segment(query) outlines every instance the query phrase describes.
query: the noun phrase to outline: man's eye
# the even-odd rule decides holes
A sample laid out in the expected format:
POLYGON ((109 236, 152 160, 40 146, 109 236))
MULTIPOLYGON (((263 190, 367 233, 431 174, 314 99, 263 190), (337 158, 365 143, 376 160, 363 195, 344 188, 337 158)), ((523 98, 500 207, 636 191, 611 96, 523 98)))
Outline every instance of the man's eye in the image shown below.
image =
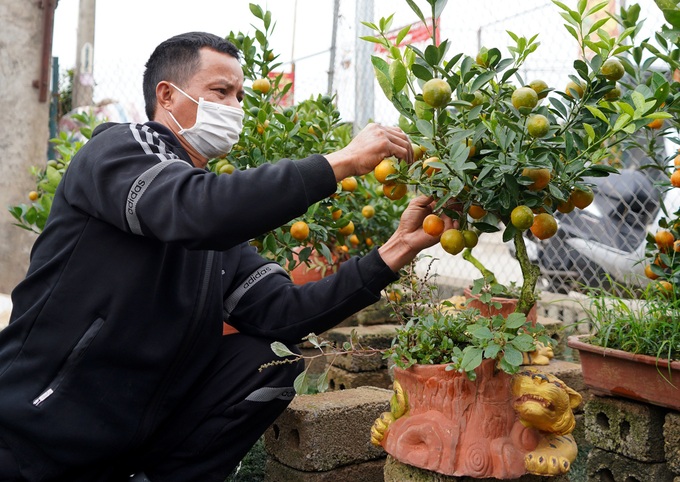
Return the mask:
POLYGON ((215 89, 212 89, 218 92, 223 95, 225 95, 227 94, 227 90, 223 88, 219 88, 215 89))

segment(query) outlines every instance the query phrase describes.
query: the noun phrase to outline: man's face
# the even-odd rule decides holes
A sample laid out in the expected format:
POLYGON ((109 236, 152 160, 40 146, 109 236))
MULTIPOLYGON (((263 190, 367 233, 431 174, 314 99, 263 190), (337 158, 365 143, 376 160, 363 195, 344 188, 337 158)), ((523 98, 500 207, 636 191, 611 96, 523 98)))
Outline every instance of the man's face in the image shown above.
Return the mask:
MULTIPOLYGON (((200 51, 200 64, 198 70, 183 88, 186 93, 197 101, 201 96, 207 101, 214 102, 233 107, 240 108, 244 95, 243 87, 244 79, 243 72, 238 60, 230 55, 203 47, 200 51)), ((191 128, 196 122, 197 104, 176 90, 173 94, 173 107, 172 112, 179 123, 185 128, 191 128)))

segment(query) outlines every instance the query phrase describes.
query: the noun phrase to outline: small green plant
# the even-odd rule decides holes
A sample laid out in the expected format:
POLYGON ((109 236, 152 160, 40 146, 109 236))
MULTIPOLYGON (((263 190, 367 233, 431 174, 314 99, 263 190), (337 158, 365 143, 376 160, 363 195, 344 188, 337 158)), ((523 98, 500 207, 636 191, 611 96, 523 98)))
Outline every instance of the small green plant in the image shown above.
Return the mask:
POLYGON ((341 347, 313 333, 306 336, 304 340, 310 343, 319 353, 315 355, 302 355, 294 353, 284 344, 280 342, 272 342, 271 347, 272 351, 282 359, 265 364, 260 367, 260 371, 271 366, 289 363, 296 363, 301 360, 306 361, 306 369, 294 380, 294 387, 297 394, 311 394, 324 392, 328 390, 328 377, 329 371, 337 357, 347 355, 367 356, 382 353, 383 350, 363 346, 357 342, 356 330, 353 330, 350 335, 350 341, 345 341, 341 347), (325 371, 319 375, 315 376, 311 374, 310 367, 317 359, 326 359, 330 358, 325 371))
MULTIPOLYGON (((457 370, 466 374, 470 380, 474 380, 476 375, 474 371, 485 359, 497 359, 499 369, 508 373, 516 373, 523 361, 523 353, 537 350, 537 341, 546 346, 554 343, 540 324, 532 325, 523 313, 513 313, 506 317, 500 315, 482 316, 479 309, 454 307, 450 301, 436 302, 432 296, 432 278, 420 279, 417 285, 411 282, 410 287, 416 293, 410 298, 418 302, 412 304, 404 323, 398 328, 392 345, 383 355, 401 368, 407 368, 415 364, 448 364, 447 370, 457 370)), ((491 309, 500 309, 500 303, 495 302, 492 298, 508 292, 508 287, 496 282, 490 284, 482 278, 474 281, 472 293, 478 296, 480 301, 491 309)), ((404 308, 397 303, 397 317, 403 317, 404 308)))
POLYGON ((622 297, 614 296, 599 289, 593 289, 588 292, 589 305, 584 306, 588 320, 593 328, 587 342, 601 347, 617 349, 636 354, 641 354, 669 360, 680 360, 680 300, 673 291, 660 290, 658 286, 650 283, 638 298, 624 286, 618 286, 623 293, 622 297))

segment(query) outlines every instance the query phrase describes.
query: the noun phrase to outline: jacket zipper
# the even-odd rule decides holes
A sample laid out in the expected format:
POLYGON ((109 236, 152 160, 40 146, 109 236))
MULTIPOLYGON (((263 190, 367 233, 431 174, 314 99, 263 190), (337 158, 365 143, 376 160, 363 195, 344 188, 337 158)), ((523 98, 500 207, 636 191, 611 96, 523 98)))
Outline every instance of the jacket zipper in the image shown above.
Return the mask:
POLYGON ((184 338, 186 341, 180 348, 178 355, 175 359, 164 381, 162 387, 157 391, 153 400, 149 403, 148 408, 141 423, 139 432, 142 440, 146 437, 158 410, 158 407, 162 401, 167 391, 168 386, 174 379, 175 373, 180 365, 182 366, 190 348, 193 344, 196 332, 196 328, 200 321, 206 304, 213 262, 215 255, 215 251, 208 251, 206 257, 206 266, 203 275, 196 313, 192 320, 190 330, 184 338))
POLYGON ((67 358, 64 364, 55 377, 41 394, 32 401, 33 406, 39 407, 46 399, 53 395, 67 376, 83 355, 100 330, 104 322, 104 318, 97 318, 81 337, 67 358))

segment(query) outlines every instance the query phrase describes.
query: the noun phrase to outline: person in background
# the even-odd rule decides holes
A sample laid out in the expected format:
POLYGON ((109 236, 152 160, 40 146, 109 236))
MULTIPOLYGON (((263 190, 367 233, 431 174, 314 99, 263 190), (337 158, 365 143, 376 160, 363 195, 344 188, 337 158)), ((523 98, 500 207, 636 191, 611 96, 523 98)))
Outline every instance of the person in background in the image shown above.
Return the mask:
POLYGON ((33 247, 27 276, 12 292, 13 310, 9 326, 0 333, 0 481, 223 481, 294 396, 293 383, 301 364, 282 364, 258 371, 259 366, 276 359, 269 345, 276 340, 293 346, 311 332, 322 333, 357 311, 377 301, 381 290, 397 278, 397 272, 438 239, 423 233, 421 222, 432 210, 432 198, 418 197, 409 204, 393 237, 366 256, 345 261, 337 273, 318 282, 296 287, 280 266, 260 256, 247 241, 304 214, 309 206, 334 193, 341 178, 369 173, 384 157, 394 156, 412 162, 410 139, 398 128, 369 124, 345 148, 330 154, 278 162, 220 177, 204 169, 209 159, 226 155, 238 140, 242 125, 243 74, 237 49, 224 39, 208 33, 192 32, 173 37, 159 44, 146 64, 143 86, 149 123, 103 123, 73 159, 56 192, 49 220, 33 247), (236 333, 223 336, 224 321, 236 333))

